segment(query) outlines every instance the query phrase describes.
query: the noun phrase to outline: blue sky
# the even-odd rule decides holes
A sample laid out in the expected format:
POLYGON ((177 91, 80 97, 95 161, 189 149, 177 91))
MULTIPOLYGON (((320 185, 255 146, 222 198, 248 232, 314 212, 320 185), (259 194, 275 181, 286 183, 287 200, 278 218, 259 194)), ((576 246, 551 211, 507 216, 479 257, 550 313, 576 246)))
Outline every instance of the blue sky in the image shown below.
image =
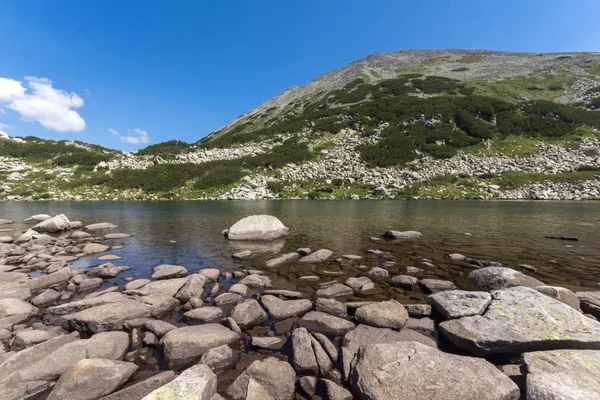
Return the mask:
POLYGON ((195 141, 292 85, 300 85, 323 73, 373 53, 410 49, 477 48, 512 51, 554 52, 571 51, 600 51, 600 2, 596 0, 528 0, 487 0, 358 1, 348 0, 247 1, 59 0, 0 0, 0 130, 12 136, 32 135, 52 139, 74 139, 132 151, 150 144, 172 139, 195 141))

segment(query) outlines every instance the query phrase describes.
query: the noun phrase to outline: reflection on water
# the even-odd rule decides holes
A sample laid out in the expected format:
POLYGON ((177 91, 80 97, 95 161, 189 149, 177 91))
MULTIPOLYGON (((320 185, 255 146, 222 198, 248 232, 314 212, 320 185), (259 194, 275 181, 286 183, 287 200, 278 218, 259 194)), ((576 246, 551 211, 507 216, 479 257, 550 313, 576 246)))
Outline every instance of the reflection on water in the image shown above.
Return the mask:
MULTIPOLYGON (((458 252, 470 257, 499 261, 513 267, 519 264, 530 264, 538 268, 537 278, 549 284, 565 286, 573 289, 598 288, 600 274, 600 203, 594 202, 393 201, 301 201, 182 202, 72 202, 50 203, 1 203, 0 218, 10 218, 20 221, 36 213, 65 214, 72 220, 81 220, 85 223, 112 222, 119 225, 118 231, 132 233, 134 237, 112 241, 116 243, 130 243, 125 248, 111 252, 124 258, 113 263, 132 266, 132 270, 120 276, 119 281, 126 277, 148 277, 151 267, 164 263, 185 265, 191 273, 203 268, 237 269, 241 267, 263 269, 264 261, 281 252, 294 251, 297 247, 329 248, 337 254, 365 254, 368 249, 378 248, 392 252, 399 264, 389 269, 392 275, 399 273, 408 265, 422 267, 423 258, 431 260, 435 267, 427 269, 422 276, 454 279, 472 269, 452 262, 448 259, 447 254, 458 252), (244 261, 231 260, 231 253, 247 248, 240 244, 229 244, 220 233, 241 218, 252 214, 269 214, 277 216, 293 231, 287 241, 252 250, 259 253, 244 261), (399 243, 372 242, 369 237, 378 236, 388 229, 422 231, 423 238, 399 243), (543 235, 572 236, 581 238, 577 243, 545 239, 543 235)), ((333 279, 325 271, 342 271, 344 275, 340 280, 360 274, 357 265, 330 264, 320 266, 288 266, 269 272, 279 287, 313 290, 297 283, 297 277, 310 274, 322 275, 322 281, 333 279)), ((391 288, 382 283, 379 287, 396 297, 410 296, 400 290, 391 288)), ((93 257, 74 263, 79 268, 98 263, 93 257)), ((373 256, 367 256, 361 263, 374 267, 379 261, 373 256)), ((5 233, 14 236, 27 227, 17 224, 17 231, 5 233)))

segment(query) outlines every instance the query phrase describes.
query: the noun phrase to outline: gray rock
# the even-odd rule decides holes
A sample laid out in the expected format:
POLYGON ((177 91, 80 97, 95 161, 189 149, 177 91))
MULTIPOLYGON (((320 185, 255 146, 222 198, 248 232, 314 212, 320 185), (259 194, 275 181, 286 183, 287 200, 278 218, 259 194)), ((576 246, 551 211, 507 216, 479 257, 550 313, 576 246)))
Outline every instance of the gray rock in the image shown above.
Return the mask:
POLYGON ((216 268, 207 268, 200 270, 198 273, 199 275, 204 276, 207 282, 216 282, 218 279, 220 275, 220 270, 216 268))
POLYGON ((56 272, 26 281, 23 286, 33 291, 36 291, 67 282, 71 276, 71 272, 70 268, 66 267, 56 272))
POLYGON ((326 313, 315 311, 311 311, 302 317, 299 322, 299 325, 312 332, 317 332, 329 335, 342 335, 351 330, 356 326, 350 321, 326 313))
POLYGON ((86 225, 85 228, 87 230, 93 230, 112 229, 117 228, 118 226, 111 223, 96 223, 94 224, 86 225))
POLYGON ((182 266, 164 264, 153 268, 151 278, 159 280, 163 279, 180 278, 187 276, 188 272, 186 268, 182 266))
POLYGON ((467 280, 472 286, 478 290, 486 291, 490 291, 519 286, 535 287, 540 286, 545 286, 542 282, 534 278, 528 276, 518 271, 504 267, 486 267, 470 272, 467 276, 467 280))
POLYGON ((342 303, 334 299, 318 298, 315 307, 315 311, 323 312, 342 318, 348 318, 347 310, 346 306, 342 303))
POLYGON ((424 335, 433 335, 435 328, 435 322, 430 318, 425 317, 423 318, 409 318, 405 326, 406 329, 410 329, 423 334, 424 335))
POLYGON ((311 253, 311 249, 307 247, 303 248, 298 248, 297 251, 301 256, 306 256, 310 254, 311 253))
POLYGON ((49 219, 43 221, 39 223, 33 227, 31 229, 37 232, 42 233, 50 232, 50 233, 62 231, 70 229, 70 223, 67 217, 63 213, 49 219))
POLYGON ((11 350, 16 352, 20 351, 24 349, 46 341, 53 337, 53 336, 50 332, 42 330, 22 330, 15 335, 12 343, 11 350))
POLYGON ((265 308, 274 320, 282 320, 287 318, 304 314, 312 309, 312 303, 309 299, 287 300, 283 300, 272 295, 265 295, 261 297, 261 302, 265 308))
POLYGON ((167 384, 175 378, 175 373, 172 371, 164 371, 145 379, 142 381, 115 392, 112 394, 102 398, 102 400, 139 400, 153 391, 167 384))
POLYGON ((210 400, 213 395, 215 395, 217 388, 217 377, 207 365, 199 364, 187 369, 174 379, 165 385, 155 390, 141 400, 176 400, 183 399, 206 400, 210 400))
POLYGON ((575 293, 568 289, 560 287, 548 286, 539 286, 534 289, 545 295, 562 302, 570 306, 576 310, 581 312, 579 297, 575 293))
POLYGON ((261 275, 248 275, 239 282, 239 283, 244 284, 249 287, 258 288, 271 287, 271 280, 267 276, 261 275))
POLYGON ((298 373, 316 375, 319 371, 319 367, 311 342, 311 336, 305 328, 298 328, 293 331, 292 336, 293 364, 294 368, 298 373))
POLYGON ((207 350, 201 357, 200 363, 208 366, 213 371, 222 369, 229 366, 233 363, 233 351, 227 344, 207 350))
POLYGON ((391 230, 384 233, 382 237, 389 239, 405 239, 418 238, 422 236, 421 232, 415 231, 395 231, 391 230))
POLYGON ((299 259, 299 263, 304 264, 320 264, 326 262, 333 254, 332 250, 325 249, 321 249, 299 259))
POLYGON ((38 223, 53 218, 49 215, 47 214, 37 214, 27 218, 23 221, 23 223, 28 224, 36 224, 38 223))
POLYGON ((185 312, 182 317, 184 321, 191 322, 205 322, 214 321, 221 318, 224 315, 221 309, 217 307, 201 307, 185 312))
POLYGON ((276 268, 283 265, 290 263, 300 258, 300 254, 296 253, 298 252, 294 252, 292 253, 288 253, 274 259, 268 260, 265 265, 268 268, 276 268))
POLYGON ((285 227, 281 221, 274 216, 264 215, 252 215, 237 222, 228 229, 227 237, 229 240, 256 241, 272 241, 286 237, 289 233, 289 228, 285 227))
POLYGON ((82 248, 82 252, 85 254, 89 254, 100 253, 108 251, 111 247, 97 243, 88 243, 82 248))
POLYGON ((401 329, 406 323, 408 319, 408 314, 402 304, 399 303, 393 300, 366 305, 356 310, 355 317, 356 321, 362 324, 365 324, 382 328, 401 329))
POLYGON ((127 291, 132 290, 136 290, 140 289, 151 282, 149 279, 135 279, 135 280, 128 282, 123 288, 127 291))
POLYGON ((374 344, 363 347, 359 352, 351 373, 350 380, 353 390, 360 398, 393 400, 408 399, 434 399, 444 400, 465 399, 518 400, 520 392, 516 384, 501 372, 492 364, 482 359, 448 354, 431 347, 414 342, 400 342, 391 344, 374 344))
POLYGON ((111 233, 104 235, 104 239, 110 240, 112 239, 116 239, 127 238, 131 236, 131 234, 125 233, 111 233))
POLYGON ((149 320, 144 323, 145 329, 151 332, 159 338, 161 338, 165 335, 172 330, 177 329, 177 327, 167 322, 159 320, 149 320))
POLYGON ((252 336, 252 345, 259 348, 278 350, 281 349, 286 342, 286 338, 278 336, 272 336, 264 337, 252 336))
POLYGON ((77 290, 79 292, 83 292, 98 288, 102 286, 103 282, 102 278, 93 278, 89 279, 85 279, 78 285, 77 290))
POLYGON ((265 388, 253 379, 249 379, 246 400, 272 400, 272 397, 268 393, 265 388))
POLYGON ((316 339, 325 351, 331 360, 334 364, 337 360, 339 355, 336 347, 326 336, 322 334, 314 331, 311 335, 316 339))
POLYGON ((168 296, 174 297, 181 288, 187 282, 189 278, 177 278, 173 279, 169 279, 151 282, 145 285, 139 289, 130 291, 131 293, 141 295, 143 296, 157 294, 162 294, 168 296))
POLYGON ((0 236, 0 244, 6 243, 10 243, 14 242, 14 239, 10 236, 0 236))
POLYGON ((19 272, 4 272, 0 273, 0 283, 23 283, 29 280, 29 276, 25 273, 19 272))
POLYGON ((242 259, 248 257, 252 254, 252 251, 248 250, 244 250, 244 251, 237 252, 232 255, 232 258, 237 259, 242 259))
POLYGON ((409 316, 412 317, 418 318, 431 316, 432 308, 430 305, 426 304, 404 304, 404 306, 407 311, 409 316))
POLYGON ((256 300, 253 299, 249 299, 235 306, 232 311, 230 316, 238 325, 242 329, 250 328, 266 321, 268 316, 267 314, 256 300))
POLYGON ((457 290, 451 290, 445 291, 428 296, 427 301, 435 310, 443 316, 445 320, 468 316, 481 315, 486 309, 493 297, 487 292, 472 292, 457 290))
POLYGON ((69 238, 74 239, 83 239, 90 238, 92 235, 86 232, 80 231, 73 231, 69 236, 69 238))
POLYGON ((253 362, 233 383, 227 390, 227 395, 234 400, 245 400, 247 395, 249 380, 252 379, 259 383, 267 392, 273 400, 290 400, 294 398, 296 375, 293 368, 286 362, 280 361, 272 357, 261 361, 259 360, 253 362))
POLYGON ((239 294, 235 293, 223 293, 214 298, 215 305, 219 306, 229 304, 234 304, 239 302, 243 300, 243 296, 239 294))
POLYGON ((533 289, 525 287, 514 287, 507 289, 499 290, 492 293, 492 301, 485 314, 442 322, 439 327, 441 335, 455 345, 479 355, 487 355, 499 353, 519 353, 531 351, 571 348, 582 349, 600 349, 600 323, 586 317, 567 305, 542 294, 533 289))
POLYGON ((298 379, 299 392, 309 399, 313 399, 315 395, 317 386, 317 381, 316 377, 308 376, 303 376, 298 379))
POLYGON ((588 350, 554 350, 552 351, 533 352, 523 354, 522 358, 528 372, 526 380, 527 400, 600 399, 600 351, 588 350))
POLYGON ((164 335, 159 344, 166 364, 167 368, 176 370, 180 370, 190 366, 199 361, 201 357, 208 349, 217 347, 228 344, 238 339, 239 335, 223 326, 219 324, 204 324, 206 325, 191 326, 179 328, 171 331, 164 335))
POLYGON ((192 298, 201 297, 204 291, 204 286, 206 282, 206 279, 203 275, 195 274, 189 277, 187 281, 176 294, 174 297, 184 303, 188 301, 192 298))
POLYGON ((595 292, 580 292, 574 293, 579 297, 580 301, 581 310, 585 313, 590 314, 597 318, 600 318, 600 291, 595 292))
POLYGON ((342 284, 336 283, 332 285, 322 289, 320 289, 316 292, 317 296, 331 298, 351 296, 355 293, 352 288, 342 284))
POLYGON ((88 277, 99 277, 104 279, 108 279, 115 278, 119 274, 126 271, 132 269, 127 266, 117 266, 109 262, 98 266, 93 268, 87 273, 88 277))
POLYGON ((22 300, 29 300, 32 296, 31 290, 29 288, 22 286, 0 286, 0 299, 10 298, 14 298, 22 300))
POLYGON ((48 397, 48 400, 93 400, 111 393, 121 386, 136 372, 138 368, 135 364, 121 361, 101 359, 85 359, 78 362, 63 374, 57 382, 56 385, 48 397))
POLYGON ((319 371, 322 375, 326 375, 332 368, 333 364, 329 356, 320 343, 314 336, 310 335, 309 334, 312 347, 315 357, 317 361, 319 371))
POLYGON ((389 283, 394 286, 400 287, 404 289, 414 291, 418 290, 418 285, 419 281, 417 278, 407 275, 399 275, 393 277, 389 283))
POLYGON ((426 292, 431 293, 437 293, 443 291, 451 290, 455 290, 456 286, 452 282, 443 280, 433 279, 424 279, 419 282, 421 286, 426 292))
POLYGON ((347 390, 341 386, 332 381, 328 379, 320 379, 319 383, 323 388, 323 392, 325 393, 326 399, 331 400, 352 400, 353 398, 352 393, 347 390))
POLYGON ((27 302, 19 299, 11 298, 6 298, 4 299, 0 299, 0 318, 10 317, 16 315, 23 315, 27 317, 33 317, 38 314, 38 309, 27 302))
POLYGON ((386 270, 382 268, 378 267, 373 267, 367 272, 367 276, 373 279, 379 279, 379 280, 388 278, 389 274, 390 273, 386 270))
POLYGON ((236 283, 229 288, 229 293, 232 293, 237 294, 241 296, 246 296, 248 293, 248 288, 246 285, 242 284, 236 283))

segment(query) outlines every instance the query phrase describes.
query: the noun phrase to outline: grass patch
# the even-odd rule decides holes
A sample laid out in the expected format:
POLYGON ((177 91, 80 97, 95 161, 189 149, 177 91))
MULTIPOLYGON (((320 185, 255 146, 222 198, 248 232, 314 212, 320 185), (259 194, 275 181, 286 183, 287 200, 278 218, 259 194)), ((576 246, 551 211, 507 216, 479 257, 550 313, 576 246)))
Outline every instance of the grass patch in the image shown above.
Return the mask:
POLYGON ((483 55, 467 55, 469 56, 464 56, 460 59, 456 61, 457 63, 464 64, 469 64, 480 63, 485 61, 487 57, 483 55))
POLYGON ((492 82, 475 81, 469 82, 467 86, 474 88, 478 94, 497 98, 513 102, 520 101, 524 98, 531 100, 553 100, 559 96, 563 95, 563 91, 572 92, 572 86, 575 81, 575 76, 571 73, 566 71, 559 73, 549 73, 536 75, 516 77, 492 82), (536 90, 529 90, 529 88, 536 88, 536 90))

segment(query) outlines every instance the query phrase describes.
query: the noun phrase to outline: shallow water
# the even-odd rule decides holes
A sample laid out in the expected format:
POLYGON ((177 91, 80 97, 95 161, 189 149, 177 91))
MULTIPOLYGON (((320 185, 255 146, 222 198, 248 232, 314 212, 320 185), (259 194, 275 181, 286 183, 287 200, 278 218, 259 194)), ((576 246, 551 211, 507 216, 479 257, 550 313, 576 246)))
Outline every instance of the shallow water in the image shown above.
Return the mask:
MULTIPOLYGON (((335 279, 343 282, 347 277, 362 274, 357 265, 375 266, 382 261, 365 252, 369 249, 383 249, 394 254, 399 265, 389 268, 390 276, 402 273, 408 265, 426 269, 419 277, 435 277, 454 280, 461 286, 460 276, 472 270, 467 264, 452 262, 448 257, 448 253, 460 253, 473 258, 499 261, 510 267, 529 263, 539 270, 534 276, 547 284, 558 285, 577 290, 598 288, 600 277, 600 202, 411 201, 298 201, 148 202, 67 202, 45 203, 1 203, 0 218, 10 218, 19 221, 36 213, 65 214, 72 220, 81 220, 86 224, 97 222, 111 222, 120 226, 114 231, 132 233, 134 237, 110 241, 114 244, 129 243, 124 249, 109 252, 124 257, 112 263, 131 266, 132 270, 120 275, 115 283, 122 284, 125 277, 146 278, 154 266, 165 263, 184 265, 191 273, 203 268, 219 268, 225 270, 248 268, 264 269, 264 262, 277 254, 293 251, 299 247, 328 248, 334 251, 336 257, 346 253, 366 256, 360 263, 339 264, 335 262, 317 266, 290 265, 267 271, 278 288, 298 289, 312 293, 317 287, 297 282, 297 277, 304 275, 320 275, 323 282, 335 279), (269 245, 244 261, 233 261, 230 255, 241 248, 227 242, 219 233, 241 218, 253 214, 272 214, 294 230, 285 243, 269 245), (398 242, 374 242, 369 239, 388 230, 417 230, 423 233, 423 238, 398 242), (577 242, 546 239, 545 235, 579 237, 577 242), (423 259, 431 260, 435 268, 423 267, 423 259), (322 271, 340 271, 342 276, 331 276, 322 271)), ((379 282, 380 292, 373 297, 422 301, 422 294, 389 287, 385 282, 379 282)), ((74 268, 84 268, 101 262, 89 256, 74 263, 74 268)), ((18 224, 15 232, 1 233, 16 236, 28 227, 18 224)), ((95 231, 103 235, 111 231, 95 231)), ((232 282, 220 282, 226 287, 232 282)))

